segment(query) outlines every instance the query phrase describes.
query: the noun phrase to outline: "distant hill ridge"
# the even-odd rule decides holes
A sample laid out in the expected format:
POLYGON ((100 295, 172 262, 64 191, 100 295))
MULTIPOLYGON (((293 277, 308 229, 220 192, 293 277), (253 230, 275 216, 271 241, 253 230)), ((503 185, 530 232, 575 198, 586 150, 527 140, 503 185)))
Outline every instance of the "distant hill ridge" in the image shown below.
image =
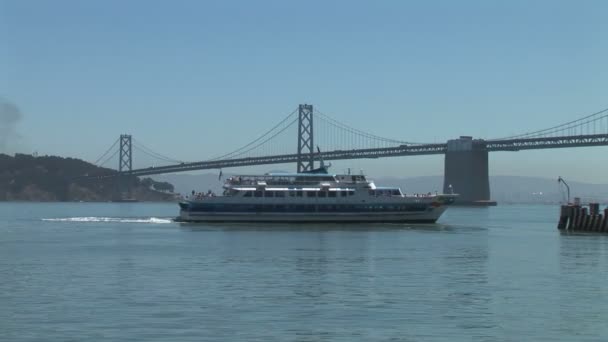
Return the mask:
MULTIPOLYGON (((79 159, 53 156, 36 156, 21 154, 12 155, 0 154, 0 201, 109 201, 120 197, 116 185, 116 180, 111 178, 99 179, 82 178, 83 175, 106 175, 114 171, 110 169, 99 167, 79 159)), ((151 180, 140 180, 136 177, 130 177, 125 180, 131 185, 132 191, 129 197, 149 201, 165 201, 173 198, 172 194, 154 190, 150 187, 172 190, 171 184, 157 184, 151 180)))
MULTIPOLYGON (((566 198, 564 188, 559 186, 556 179, 520 176, 490 176, 491 198, 501 203, 558 203, 566 198)), ((176 192, 186 194, 192 191, 206 191, 210 189, 216 192, 221 192, 221 187, 223 183, 223 179, 231 175, 224 172, 222 181, 218 179, 218 174, 202 174, 198 175, 184 174, 172 174, 152 176, 157 180, 167 181, 175 186, 176 192)), ((405 193, 415 193, 442 192, 443 186, 443 176, 397 177, 372 177, 377 185, 400 186, 405 193)), ((608 184, 592 184, 570 181, 571 197, 580 197, 585 200, 591 200, 603 203, 608 202, 608 184)))

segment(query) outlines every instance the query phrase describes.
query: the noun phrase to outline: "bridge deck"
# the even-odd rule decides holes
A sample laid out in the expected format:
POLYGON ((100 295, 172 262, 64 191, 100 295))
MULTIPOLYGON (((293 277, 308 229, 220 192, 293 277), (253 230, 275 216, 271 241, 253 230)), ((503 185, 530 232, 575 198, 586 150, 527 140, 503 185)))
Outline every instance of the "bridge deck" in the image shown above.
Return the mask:
MULTIPOLYGON (((595 134, 593 135, 584 135, 500 140, 489 140, 485 141, 487 151, 491 152, 500 151, 514 151, 538 149, 596 146, 608 146, 608 134, 595 134)), ((136 176, 140 176, 198 170, 215 169, 260 165, 295 163, 299 160, 297 154, 286 154, 261 157, 256 157, 183 163, 174 165, 137 169, 124 173, 136 176)), ((346 150, 325 151, 314 155, 315 160, 327 160, 372 159, 388 157, 442 154, 447 153, 447 142, 438 144, 410 145, 402 145, 394 147, 346 150)))

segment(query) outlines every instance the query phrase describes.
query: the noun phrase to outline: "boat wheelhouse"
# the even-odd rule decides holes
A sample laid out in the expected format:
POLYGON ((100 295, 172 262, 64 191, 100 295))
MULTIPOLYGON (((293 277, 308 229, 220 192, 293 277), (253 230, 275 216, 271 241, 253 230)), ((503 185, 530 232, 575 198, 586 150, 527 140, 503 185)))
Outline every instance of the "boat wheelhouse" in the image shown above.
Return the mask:
POLYGON ((458 195, 450 194, 404 194, 399 187, 378 187, 363 175, 339 174, 331 174, 324 172, 314 173, 271 173, 263 175, 246 175, 232 176, 225 181, 223 194, 219 197, 211 193, 196 196, 180 203, 180 215, 178 219, 185 222, 365 222, 435 222, 458 195))

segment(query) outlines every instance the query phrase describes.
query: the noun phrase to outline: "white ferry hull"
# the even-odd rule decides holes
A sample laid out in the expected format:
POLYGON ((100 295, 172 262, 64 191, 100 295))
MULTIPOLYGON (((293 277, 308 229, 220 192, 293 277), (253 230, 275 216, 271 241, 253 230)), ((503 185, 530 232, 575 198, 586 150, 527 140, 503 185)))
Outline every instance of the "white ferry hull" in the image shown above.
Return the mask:
POLYGON ((432 208, 423 212, 399 212, 389 213, 383 212, 375 213, 371 212, 351 213, 276 213, 268 212, 252 213, 218 212, 206 213, 196 212, 180 211, 180 215, 177 220, 183 222, 273 222, 296 223, 319 223, 332 222, 339 223, 346 222, 351 223, 355 222, 364 223, 434 223, 441 215, 447 207, 443 206, 441 207, 432 208))
POLYGON ((179 203, 180 215, 176 220, 184 222, 246 222, 319 223, 317 222, 358 223, 434 223, 458 195, 451 194, 418 194, 407 196, 398 188, 378 187, 362 175, 330 175, 326 173, 298 174, 272 174, 260 176, 240 176, 230 177, 225 183, 223 196, 216 196, 210 191, 206 195, 193 193, 193 198, 179 203))

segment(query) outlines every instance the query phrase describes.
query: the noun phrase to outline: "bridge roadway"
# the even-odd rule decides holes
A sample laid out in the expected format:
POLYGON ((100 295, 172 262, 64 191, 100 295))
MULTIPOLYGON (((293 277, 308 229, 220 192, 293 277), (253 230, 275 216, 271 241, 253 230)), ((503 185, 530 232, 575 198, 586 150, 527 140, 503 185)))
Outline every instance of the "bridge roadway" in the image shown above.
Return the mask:
MULTIPOLYGON (((501 151, 514 151, 540 149, 597 146, 608 146, 608 134, 595 134, 593 135, 580 135, 553 137, 530 138, 499 140, 485 140, 486 147, 488 152, 501 151)), ((254 157, 234 159, 216 160, 187 163, 166 166, 137 169, 123 173, 130 175, 141 176, 188 171, 237 167, 257 165, 294 163, 298 160, 298 154, 286 154, 261 157, 254 157)), ((396 147, 326 151, 315 155, 315 160, 339 160, 377 158, 422 155, 445 154, 448 148, 446 143, 438 144, 408 145, 401 145, 396 147)), ((106 176, 113 177, 120 173, 106 176)))

